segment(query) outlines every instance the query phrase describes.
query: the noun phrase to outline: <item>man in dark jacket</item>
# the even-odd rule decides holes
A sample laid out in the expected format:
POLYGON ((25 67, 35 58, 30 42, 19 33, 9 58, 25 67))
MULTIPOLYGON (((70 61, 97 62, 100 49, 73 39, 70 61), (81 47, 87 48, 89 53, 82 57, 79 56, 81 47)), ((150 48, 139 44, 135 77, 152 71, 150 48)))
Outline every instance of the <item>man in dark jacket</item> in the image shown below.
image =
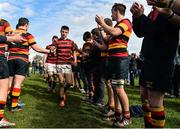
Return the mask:
MULTIPOLYGON (((143 108, 145 115, 144 117, 145 127, 154 128, 163 128, 165 124, 165 116, 163 104, 164 94, 166 92, 170 92, 172 85, 172 79, 174 64, 174 58, 176 54, 176 51, 179 40, 179 30, 177 22, 177 17, 172 10, 168 9, 153 7, 152 12, 147 16, 144 15, 144 6, 137 3, 134 3, 131 8, 131 11, 133 15, 133 27, 135 34, 139 37, 144 37, 141 50, 144 59, 142 71, 140 78, 141 93, 143 108)), ((147 0, 147 3, 150 4, 150 0, 147 0)))

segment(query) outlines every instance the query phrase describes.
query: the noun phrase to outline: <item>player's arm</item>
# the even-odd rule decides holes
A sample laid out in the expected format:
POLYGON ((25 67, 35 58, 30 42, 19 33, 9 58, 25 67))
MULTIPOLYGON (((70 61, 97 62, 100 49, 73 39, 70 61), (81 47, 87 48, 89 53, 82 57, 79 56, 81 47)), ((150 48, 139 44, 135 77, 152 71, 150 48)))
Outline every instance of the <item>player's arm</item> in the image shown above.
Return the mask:
POLYGON ((114 36, 118 36, 122 34, 124 32, 120 29, 118 28, 120 27, 112 27, 106 24, 103 17, 98 15, 96 15, 95 19, 96 21, 104 30, 105 31, 111 35, 114 36))
POLYGON ((74 62, 76 65, 77 61, 77 52, 75 51, 74 50, 73 55, 74 62))
POLYGON ((101 43, 99 43, 96 41, 94 41, 94 45, 96 46, 101 50, 106 50, 107 49, 107 45, 105 44, 103 40, 102 39, 101 43))
POLYGON ((15 35, 5 36, 0 35, 0 43, 4 43, 3 44, 6 42, 22 42, 27 41, 27 40, 23 38, 23 37, 19 35, 15 35))
POLYGON ((34 44, 30 47, 33 47, 31 48, 37 52, 42 53, 47 53, 45 54, 50 53, 52 52, 52 51, 48 49, 45 49, 38 45, 38 44, 34 44))
POLYGON ((171 14, 173 15, 170 19, 169 17, 169 21, 175 25, 179 28, 180 28, 180 16, 174 13, 175 14, 171 14))
POLYGON ((180 28, 180 16, 175 13, 170 9, 166 8, 161 8, 157 7, 155 8, 159 11, 158 12, 162 14, 166 17, 167 17, 168 21, 175 25, 176 27, 180 28))

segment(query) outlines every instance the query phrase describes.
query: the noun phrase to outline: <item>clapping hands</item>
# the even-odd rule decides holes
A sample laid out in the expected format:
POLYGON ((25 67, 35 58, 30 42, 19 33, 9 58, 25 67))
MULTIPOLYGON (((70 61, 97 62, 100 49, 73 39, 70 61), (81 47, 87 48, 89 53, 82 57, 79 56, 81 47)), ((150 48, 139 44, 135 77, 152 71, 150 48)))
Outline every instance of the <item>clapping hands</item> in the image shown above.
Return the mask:
POLYGON ((136 1, 135 3, 133 3, 132 7, 130 9, 131 13, 132 13, 134 18, 139 18, 143 13, 144 15, 144 8, 142 4, 138 4, 136 1))

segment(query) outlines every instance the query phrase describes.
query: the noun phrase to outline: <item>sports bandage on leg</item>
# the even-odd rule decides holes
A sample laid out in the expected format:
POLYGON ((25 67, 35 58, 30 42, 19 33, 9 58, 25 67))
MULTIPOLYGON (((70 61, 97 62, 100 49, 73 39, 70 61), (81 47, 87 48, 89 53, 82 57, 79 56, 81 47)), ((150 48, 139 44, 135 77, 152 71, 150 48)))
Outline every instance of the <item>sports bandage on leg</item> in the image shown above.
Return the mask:
POLYGON ((112 81, 111 82, 113 87, 124 87, 125 81, 124 79, 112 79, 112 81))

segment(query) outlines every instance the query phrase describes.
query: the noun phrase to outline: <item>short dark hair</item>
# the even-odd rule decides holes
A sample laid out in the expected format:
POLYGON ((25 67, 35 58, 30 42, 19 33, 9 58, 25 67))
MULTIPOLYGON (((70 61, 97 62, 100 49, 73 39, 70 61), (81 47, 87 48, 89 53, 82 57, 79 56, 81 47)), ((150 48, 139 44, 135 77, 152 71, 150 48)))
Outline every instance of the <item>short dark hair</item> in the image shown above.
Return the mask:
POLYGON ((16 26, 16 29, 20 28, 19 27, 18 23, 16 26))
POLYGON ((18 24, 17 23, 16 27, 23 26, 27 24, 29 24, 29 20, 27 18, 23 17, 21 17, 20 19, 19 17, 18 24))
POLYGON ((125 15, 126 7, 124 4, 119 3, 115 3, 112 7, 112 10, 111 11, 115 10, 113 11, 119 11, 121 13, 119 14, 125 15))
POLYGON ((88 31, 86 31, 83 35, 83 40, 86 41, 92 37, 90 32, 88 31))
POLYGON ((105 23, 109 26, 112 26, 113 24, 111 19, 110 18, 106 18, 104 19, 105 23))
POLYGON ((65 25, 64 24, 61 28, 61 30, 68 30, 69 32, 69 27, 65 25))
POLYGON ((91 33, 94 35, 99 36, 97 37, 101 36, 100 30, 97 28, 93 28, 95 29, 92 29, 91 33))
POLYGON ((52 40, 56 38, 58 38, 58 36, 54 35, 52 38, 52 40))

